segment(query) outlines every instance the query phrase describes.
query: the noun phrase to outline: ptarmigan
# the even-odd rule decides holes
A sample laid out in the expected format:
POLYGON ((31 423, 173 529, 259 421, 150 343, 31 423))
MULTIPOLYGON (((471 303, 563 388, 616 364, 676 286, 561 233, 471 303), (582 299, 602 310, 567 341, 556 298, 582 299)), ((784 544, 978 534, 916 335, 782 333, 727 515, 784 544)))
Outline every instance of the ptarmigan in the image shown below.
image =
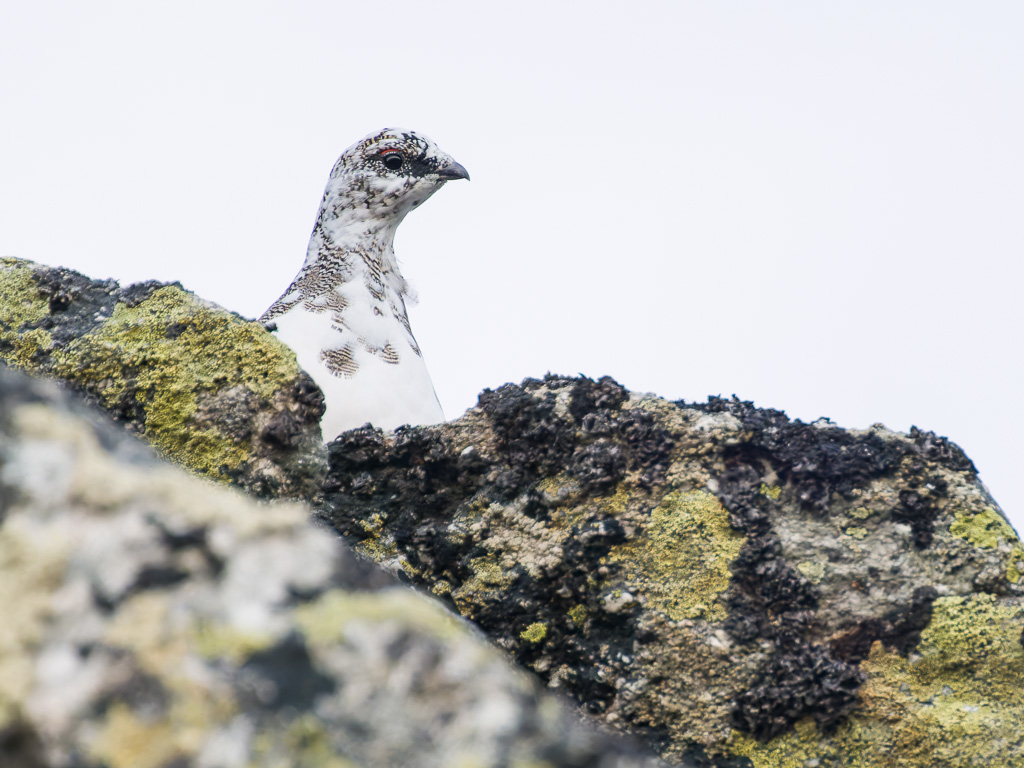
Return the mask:
POLYGON ((295 351, 299 363, 323 390, 327 406, 321 427, 325 440, 368 422, 385 430, 405 424, 432 424, 445 420, 405 309, 410 290, 399 270, 392 246, 397 228, 406 216, 450 180, 470 178, 468 172, 427 137, 408 130, 389 128, 364 138, 343 153, 331 171, 307 252, 305 263, 287 290, 259 319, 270 327, 276 326, 278 337, 295 351))

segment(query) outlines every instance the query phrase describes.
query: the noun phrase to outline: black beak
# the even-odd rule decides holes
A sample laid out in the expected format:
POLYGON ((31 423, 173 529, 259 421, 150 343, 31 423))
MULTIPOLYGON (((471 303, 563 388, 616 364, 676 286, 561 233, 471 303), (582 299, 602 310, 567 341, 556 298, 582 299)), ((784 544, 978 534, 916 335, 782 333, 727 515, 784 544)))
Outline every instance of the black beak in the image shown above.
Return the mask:
POLYGON ((462 179, 469 180, 470 176, 467 170, 459 163, 452 161, 452 163, 445 167, 438 170, 437 175, 444 180, 453 180, 462 179))

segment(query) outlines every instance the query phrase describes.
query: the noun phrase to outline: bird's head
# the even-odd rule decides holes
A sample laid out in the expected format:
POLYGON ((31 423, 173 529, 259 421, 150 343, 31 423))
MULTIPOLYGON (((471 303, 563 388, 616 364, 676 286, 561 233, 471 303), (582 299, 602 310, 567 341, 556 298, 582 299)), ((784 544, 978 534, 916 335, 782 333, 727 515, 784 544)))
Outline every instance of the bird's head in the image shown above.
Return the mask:
POLYGON ((389 128, 366 137, 345 151, 339 159, 331 175, 331 181, 340 196, 352 196, 353 208, 364 209, 368 214, 400 219, 422 203, 449 180, 470 179, 465 168, 442 150, 428 137, 406 129, 389 128))

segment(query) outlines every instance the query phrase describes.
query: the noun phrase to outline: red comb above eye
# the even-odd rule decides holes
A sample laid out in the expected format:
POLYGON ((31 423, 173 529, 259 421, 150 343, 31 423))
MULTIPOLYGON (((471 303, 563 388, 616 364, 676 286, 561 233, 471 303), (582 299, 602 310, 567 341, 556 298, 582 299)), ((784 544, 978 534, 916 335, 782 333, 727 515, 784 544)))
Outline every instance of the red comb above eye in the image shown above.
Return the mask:
POLYGON ((394 148, 388 148, 390 149, 385 149, 380 152, 379 155, 382 156, 389 154, 396 153, 400 152, 401 150, 394 148))

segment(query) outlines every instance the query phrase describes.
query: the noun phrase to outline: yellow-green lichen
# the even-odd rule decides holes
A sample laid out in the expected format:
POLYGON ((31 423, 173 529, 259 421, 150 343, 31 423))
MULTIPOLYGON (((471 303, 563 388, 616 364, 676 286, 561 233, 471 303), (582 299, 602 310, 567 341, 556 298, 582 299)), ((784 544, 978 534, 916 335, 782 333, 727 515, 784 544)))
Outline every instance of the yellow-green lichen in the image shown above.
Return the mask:
POLYGON ((770 485, 763 483, 760 486, 760 493, 773 500, 778 500, 782 491, 781 487, 777 485, 770 485))
POLYGON ((452 588, 450 583, 446 580, 442 579, 433 583, 430 587, 430 592, 434 594, 442 597, 451 593, 452 588))
POLYGON ((823 564, 819 562, 803 561, 796 564, 796 569, 810 581, 816 584, 820 582, 824 575, 825 569, 823 564))
POLYGON ((475 575, 475 579, 481 585, 490 587, 495 586, 503 586, 510 582, 500 566, 492 557, 473 558, 470 562, 471 570, 475 575))
POLYGON ((0 606, 3 606, 4 619, 0 624, 0 731, 17 716, 19 707, 25 702, 35 677, 34 658, 36 648, 43 638, 46 621, 51 611, 50 598, 62 580, 68 555, 73 548, 73 543, 51 532, 37 529, 22 517, 11 515, 0 526, 0 606))
POLYGON ((357 550, 368 557, 378 562, 396 556, 397 550, 393 540, 384 536, 386 521, 383 515, 374 512, 369 517, 358 522, 364 533, 365 537, 355 545, 357 550))
POLYGON ((28 263, 12 258, 0 258, 0 325, 5 331, 10 330, 16 331, 26 324, 40 321, 49 314, 48 302, 40 291, 34 277, 34 270, 28 263))
POLYGON ((730 526, 728 513, 715 496, 704 491, 681 492, 676 491, 663 498, 661 504, 652 511, 646 529, 632 541, 613 549, 608 558, 623 564, 630 580, 647 598, 651 607, 664 612, 673 619, 698 618, 718 621, 726 616, 720 597, 729 586, 730 564, 739 553, 744 537, 730 526))
POLYGON ((28 370, 32 370, 43 353, 48 352, 52 346, 52 336, 48 331, 40 329, 32 329, 11 337, 12 351, 5 357, 5 361, 10 365, 28 370))
POLYGON ((845 534, 857 540, 861 540, 867 537, 868 531, 866 528, 858 526, 850 526, 844 529, 845 534))
POLYGON ((856 507, 848 511, 847 514, 851 517, 858 520, 865 520, 875 514, 874 511, 864 507, 856 507))
POLYGON ((588 616, 588 610, 584 605, 580 604, 572 607, 567 613, 569 618, 577 628, 582 628, 588 616))
POLYGON ((96 393, 107 408, 133 400, 145 415, 145 434, 158 449, 190 469, 222 480, 247 457, 246 445, 214 428, 196 425, 195 417, 204 394, 217 392, 229 382, 240 382, 255 396, 268 401, 284 383, 293 380, 298 370, 292 354, 256 323, 247 322, 224 311, 207 306, 175 286, 164 286, 133 308, 119 303, 110 318, 96 329, 53 352, 53 374, 96 393), (174 334, 167 334, 170 327, 178 329, 174 334))
POLYGON ((465 505, 463 513, 467 519, 474 520, 482 516, 489 508, 490 504, 487 498, 483 496, 478 496, 465 505))
POLYGON ((119 651, 133 665, 150 676, 153 685, 159 685, 166 695, 167 705, 159 714, 136 711, 121 701, 105 712, 90 747, 92 756, 96 761, 114 768, 159 768, 178 758, 187 759, 197 755, 213 730, 230 722, 237 714, 237 704, 230 689, 210 685, 203 677, 193 674, 191 644, 174 629, 175 619, 167 594, 160 592, 146 592, 131 598, 121 605, 104 632, 104 644, 119 651))
POLYGON ((22 330, 28 325, 39 322, 49 314, 48 302, 41 293, 33 275, 33 269, 16 259, 4 258, 0 260, 0 342, 11 347, 4 355, 5 361, 10 365, 31 370, 41 353, 48 351, 53 343, 51 333, 41 329, 22 330))
POLYGON ((579 496, 580 487, 578 482, 564 473, 544 478, 537 483, 536 488, 550 508, 550 523, 552 528, 559 530, 567 530, 581 521, 586 515, 586 505, 575 503, 579 496))
POLYGON ((1019 544, 1013 546, 1006 559, 1006 576, 1009 581, 1015 584, 1019 583, 1024 573, 1024 548, 1019 544))
POLYGON ((282 735, 275 731, 265 731, 256 735, 249 764, 250 768, 276 768, 286 766, 290 768, 355 768, 356 763, 336 752, 332 744, 331 737, 321 720, 311 714, 305 714, 293 719, 282 735))
POLYGON ((547 625, 542 622, 535 622, 526 627, 520 634, 520 638, 527 642, 535 644, 542 642, 547 637, 547 625))
POLYGON ((907 659, 876 642, 862 667, 869 677, 860 693, 861 706, 829 736, 822 734, 808 718, 791 731, 763 744, 735 732, 728 746, 733 754, 749 757, 755 768, 789 768, 817 760, 819 765, 841 765, 845 768, 890 768, 898 763, 903 768, 973 768, 977 766, 1014 766, 1024 764, 1024 733, 1021 729, 1020 691, 1024 688, 1024 650, 1019 643, 1024 607, 1017 602, 1002 601, 991 594, 940 598, 934 602, 932 619, 915 652, 907 659))
POLYGON ((446 639, 464 634, 464 630, 455 617, 444 610, 435 602, 410 590, 391 589, 371 593, 351 592, 333 590, 295 609, 295 622, 312 646, 328 646, 343 640, 350 624, 354 622, 383 623, 397 623, 422 630, 439 639, 446 639))
POLYGON ((275 639, 268 633, 243 632, 233 627, 220 623, 203 621, 196 624, 192 631, 190 641, 192 645, 201 656, 208 659, 224 659, 236 664, 241 664, 254 653, 270 646, 275 639))
POLYGON ((500 594, 512 584, 512 577, 504 571, 495 554, 492 554, 470 560, 470 576, 456 589, 451 592, 451 596, 458 610, 462 615, 472 619, 480 606, 486 603, 486 596, 500 594))
POLYGON ((1001 515, 993 509, 987 508, 981 512, 973 515, 960 511, 956 512, 955 519, 949 529, 951 534, 959 538, 965 539, 978 548, 987 549, 995 548, 1001 540, 1012 541, 1017 541, 1016 533, 1001 515))
POLYGON ((966 540, 979 549, 996 549, 1002 545, 1007 579, 1013 583, 1018 583, 1022 575, 1021 563, 1024 562, 1024 549, 1018 536, 1012 527, 999 512, 991 508, 986 508, 977 514, 971 514, 958 510, 949 530, 953 536, 966 540))
POLYGON ((630 505, 631 497, 627 488, 624 484, 620 484, 612 495, 603 500, 601 505, 604 511, 614 517, 619 518, 624 517, 630 505))
POLYGON ((188 755, 177 742, 174 725, 168 718, 144 719, 123 703, 115 702, 105 714, 102 726, 90 746, 91 756, 112 768, 159 768, 177 759, 187 760, 188 755))

